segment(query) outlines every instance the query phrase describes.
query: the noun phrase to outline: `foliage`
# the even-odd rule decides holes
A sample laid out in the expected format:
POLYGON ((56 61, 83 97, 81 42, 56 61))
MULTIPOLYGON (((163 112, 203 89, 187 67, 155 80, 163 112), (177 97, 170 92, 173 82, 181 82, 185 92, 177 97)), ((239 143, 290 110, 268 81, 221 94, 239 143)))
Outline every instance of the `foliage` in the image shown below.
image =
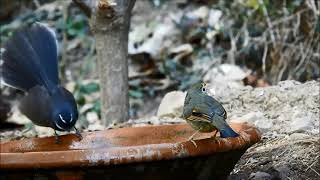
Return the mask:
MULTIPOLYGON (((174 24, 174 28, 167 33, 162 42, 158 41, 159 35, 156 30, 169 26, 163 16, 150 21, 146 22, 148 30, 138 30, 137 41, 132 43, 138 48, 145 45, 149 47, 148 41, 153 38, 160 48, 154 55, 146 50, 130 54, 130 63, 129 72, 133 71, 129 78, 129 95, 132 101, 131 106, 131 111, 136 111, 138 106, 142 106, 145 99, 153 98, 174 89, 186 90, 192 84, 202 80, 203 76, 213 67, 222 63, 236 64, 244 68, 251 69, 254 75, 265 79, 274 85, 281 80, 292 79, 303 81, 320 78, 319 53, 320 19, 318 7, 310 0, 275 1, 271 0, 244 0, 222 1, 198 1, 185 0, 184 6, 177 6, 174 12, 168 12, 165 16, 170 17, 174 24), (219 17, 217 21, 212 22, 215 16, 219 17)), ((23 25, 30 24, 36 21, 45 22, 56 29, 60 45, 60 65, 64 84, 75 82, 73 90, 82 113, 80 118, 85 121, 87 112, 93 111, 100 115, 101 108, 99 96, 95 96, 99 91, 99 85, 97 81, 95 49, 94 40, 90 33, 87 17, 68 1, 62 3, 54 1, 32 11, 29 11, 13 18, 11 22, 1 22, 1 44, 6 41, 13 31, 23 25), (65 3, 67 8, 62 7, 65 3)), ((149 0, 156 8, 166 12, 166 0, 149 0)), ((132 33, 140 24, 132 24, 132 33)))

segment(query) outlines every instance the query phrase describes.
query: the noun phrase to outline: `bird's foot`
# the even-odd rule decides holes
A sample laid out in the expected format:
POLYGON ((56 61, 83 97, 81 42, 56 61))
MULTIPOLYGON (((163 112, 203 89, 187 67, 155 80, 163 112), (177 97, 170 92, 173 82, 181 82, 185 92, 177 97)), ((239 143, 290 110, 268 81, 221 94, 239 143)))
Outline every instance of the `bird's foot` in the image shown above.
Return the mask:
POLYGON ((189 141, 193 140, 193 137, 200 131, 197 131, 189 137, 188 140, 189 141))
POLYGON ((197 148, 197 145, 195 141, 191 139, 190 141, 191 141, 196 148, 197 148))
POLYGON ((188 141, 191 141, 194 145, 197 149, 197 146, 194 140, 193 141, 193 137, 200 131, 196 131, 195 133, 191 135, 188 139, 188 141))
POLYGON ((59 137, 59 136, 56 131, 54 131, 55 135, 55 142, 56 144, 60 144, 61 142, 60 138, 59 137))
POLYGON ((83 138, 81 134, 76 128, 75 126, 74 128, 76 132, 75 134, 78 138, 80 142, 83 138))
POLYGON ((218 132, 218 130, 215 130, 215 132, 211 138, 215 139, 218 132))

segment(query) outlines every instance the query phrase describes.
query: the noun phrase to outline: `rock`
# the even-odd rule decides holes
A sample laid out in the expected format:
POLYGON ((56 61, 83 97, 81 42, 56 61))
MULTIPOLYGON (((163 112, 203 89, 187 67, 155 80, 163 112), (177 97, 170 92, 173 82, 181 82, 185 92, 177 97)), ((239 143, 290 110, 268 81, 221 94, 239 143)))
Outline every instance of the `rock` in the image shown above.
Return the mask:
POLYGON ((21 113, 17 106, 14 106, 12 110, 13 113, 12 114, 7 120, 7 122, 23 125, 25 125, 31 123, 31 120, 26 117, 26 116, 21 113))
POLYGON ((191 44, 183 44, 179 46, 172 49, 170 49, 170 53, 172 54, 176 54, 181 53, 189 54, 193 52, 193 46, 192 48, 191 44))
POLYGON ((176 32, 175 30, 175 26, 173 22, 168 20, 158 24, 154 23, 146 23, 139 26, 136 26, 134 30, 129 33, 129 36, 128 51, 130 55, 145 53, 149 54, 153 57, 156 57, 158 55, 162 48, 168 47, 168 42, 166 41, 169 37, 173 36, 176 32))
POLYGON ((302 140, 308 139, 311 137, 309 135, 302 133, 294 133, 290 135, 289 138, 291 141, 302 140))
POLYGON ((174 54, 174 58, 177 60, 179 60, 189 55, 193 52, 193 47, 189 44, 184 44, 182 45, 181 45, 170 50, 170 54, 173 56, 174 54))
POLYGON ((288 132, 292 133, 293 132, 307 132, 312 130, 313 124, 310 118, 308 117, 300 117, 302 118, 297 118, 293 120, 290 124, 289 129, 288 127, 288 132))
POLYGON ((220 20, 220 19, 222 16, 222 11, 220 10, 215 9, 211 9, 209 12, 208 23, 211 27, 216 27, 214 28, 219 29, 220 23, 219 24, 220 20))
POLYGON ((36 132, 39 138, 40 137, 52 136, 54 135, 54 131, 53 129, 49 127, 45 127, 34 125, 34 129, 36 132))
POLYGON ((276 175, 280 178, 278 179, 287 179, 288 175, 289 177, 290 172, 290 168, 286 165, 282 165, 280 166, 275 168, 275 169, 278 173, 278 175, 276 175))
POLYGON ((89 112, 87 113, 86 114, 86 118, 89 123, 92 124, 98 121, 99 119, 99 118, 96 112, 89 112))
POLYGON ((251 173, 249 177, 250 180, 271 180, 272 178, 270 174, 263 172, 258 171, 258 172, 255 173, 251 173))
POLYGON ((302 84, 300 82, 292 80, 287 80, 285 81, 281 81, 278 83, 278 87, 279 86, 281 90, 287 90, 294 87, 294 86, 302 84))
POLYGON ((76 87, 76 83, 72 81, 68 82, 65 86, 66 89, 71 92, 75 92, 74 91, 76 87))
POLYGON ((226 90, 227 87, 234 88, 238 88, 236 89, 243 87, 243 84, 242 79, 246 77, 247 73, 245 72, 239 67, 235 65, 229 64, 223 64, 221 65, 213 68, 207 72, 203 79, 205 82, 209 82, 211 86, 208 88, 213 89, 217 91, 222 91, 226 90))
POLYGON ((206 6, 201 6, 201 7, 193 11, 187 13, 187 17, 191 18, 192 19, 204 19, 208 17, 209 13, 209 8, 206 6))
POLYGON ((157 116, 160 117, 170 117, 174 118, 175 117, 179 117, 182 115, 182 111, 184 103, 184 98, 185 100, 186 93, 185 93, 181 91, 172 91, 174 92, 170 92, 165 95, 160 104, 157 112, 157 116))
POLYGON ((86 131, 98 131, 103 130, 106 128, 100 123, 95 123, 93 124, 89 124, 88 129, 87 127, 86 131))
POLYGON ((220 82, 231 81, 239 81, 239 82, 246 77, 247 74, 238 66, 230 64, 223 64, 219 66, 214 68, 207 73, 204 78, 205 81, 216 81, 220 82))
POLYGON ((231 121, 234 122, 248 122, 248 123, 256 126, 261 132, 265 132, 269 131, 272 127, 273 125, 273 121, 264 117, 263 113, 259 112, 251 112, 243 116, 236 118, 231 118, 231 121))
POLYGON ((294 81, 284 81, 275 86, 270 86, 262 88, 253 88, 249 86, 241 87, 237 88, 218 84, 214 88, 214 97, 221 102, 231 120, 240 121, 246 121, 250 122, 269 134, 278 135, 289 135, 293 133, 300 132, 310 135, 315 135, 319 134, 320 101, 319 81, 309 81, 305 83, 301 83, 294 81), (257 120, 262 119, 261 122, 257 120))

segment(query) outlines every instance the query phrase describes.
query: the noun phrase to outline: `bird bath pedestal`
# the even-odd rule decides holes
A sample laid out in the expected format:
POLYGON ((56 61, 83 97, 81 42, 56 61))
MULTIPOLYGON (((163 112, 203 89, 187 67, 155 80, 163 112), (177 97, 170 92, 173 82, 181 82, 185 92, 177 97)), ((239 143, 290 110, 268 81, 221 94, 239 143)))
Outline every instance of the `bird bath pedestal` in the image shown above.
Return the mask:
POLYGON ((234 138, 220 138, 218 134, 216 139, 210 138, 213 133, 198 133, 194 138, 194 142, 188 141, 188 139, 195 131, 187 124, 163 125, 153 125, 142 127, 135 127, 114 129, 87 133, 82 134, 83 138, 80 142, 74 134, 60 136, 61 143, 56 145, 54 137, 28 139, 8 142, 0 144, 0 173, 2 178, 15 179, 40 179, 44 177, 51 179, 88 179, 92 178, 117 180, 115 179, 151 179, 155 180, 184 178, 189 179, 225 179, 232 170, 239 159, 249 147, 259 141, 261 137, 259 131, 255 128, 246 124, 229 124, 241 136, 234 138))

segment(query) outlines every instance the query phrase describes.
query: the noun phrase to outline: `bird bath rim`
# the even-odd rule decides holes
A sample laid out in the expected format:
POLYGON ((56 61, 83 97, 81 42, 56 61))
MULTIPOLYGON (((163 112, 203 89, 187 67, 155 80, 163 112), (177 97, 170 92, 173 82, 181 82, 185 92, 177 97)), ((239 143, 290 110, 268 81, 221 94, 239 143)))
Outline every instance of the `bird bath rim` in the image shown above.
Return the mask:
POLYGON ((130 127, 83 133, 82 132, 83 140, 79 141, 77 137, 73 134, 65 135, 61 136, 61 144, 55 144, 55 137, 35 138, 6 142, 0 144, 0 161, 1 169, 27 169, 42 168, 46 169, 55 168, 67 168, 115 165, 142 162, 166 160, 190 157, 202 156, 235 150, 245 150, 257 142, 261 139, 261 134, 256 128, 245 123, 231 123, 230 126, 241 136, 233 138, 220 138, 219 136, 215 139, 210 138, 213 133, 198 133, 194 138, 194 143, 187 139, 195 132, 187 123, 182 124, 164 125, 154 125, 139 127, 130 127))

